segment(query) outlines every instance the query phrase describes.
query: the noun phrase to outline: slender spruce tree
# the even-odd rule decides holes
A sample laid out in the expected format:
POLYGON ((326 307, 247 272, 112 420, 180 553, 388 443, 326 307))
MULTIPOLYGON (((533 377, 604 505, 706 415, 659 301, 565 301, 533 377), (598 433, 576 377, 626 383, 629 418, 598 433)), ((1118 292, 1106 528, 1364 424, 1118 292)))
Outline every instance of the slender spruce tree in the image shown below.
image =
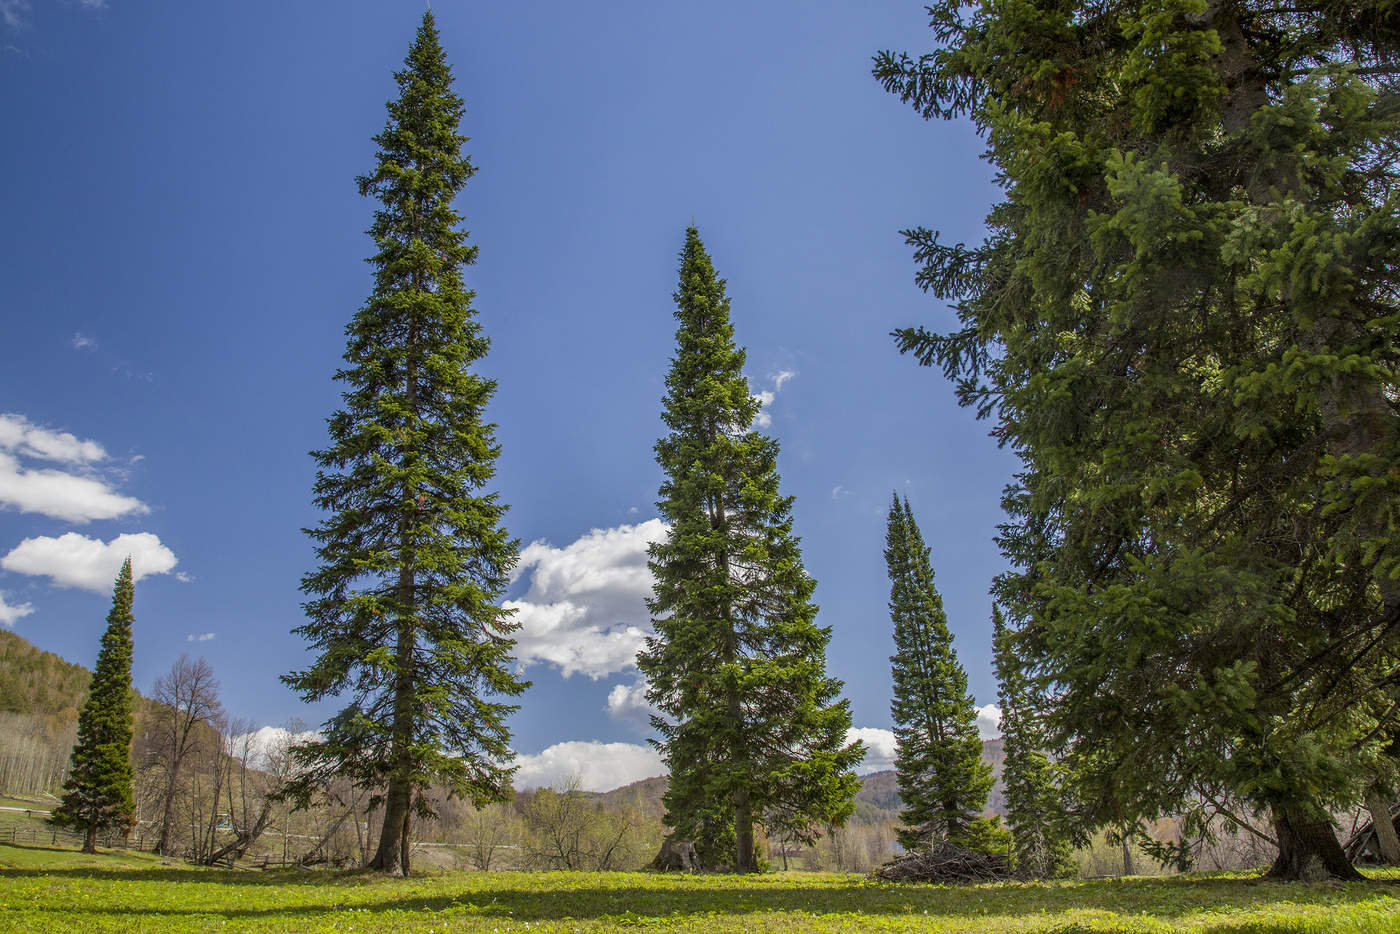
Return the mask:
POLYGON ((967 675, 957 660, 940 595, 935 586, 929 552, 907 501, 894 494, 889 511, 885 555, 891 586, 889 608, 894 627, 895 654, 891 657, 893 685, 891 713, 895 725, 897 781, 904 807, 897 839, 907 850, 922 850, 941 840, 967 844, 981 839, 985 832, 980 819, 994 780, 990 766, 982 761, 983 746, 976 725, 976 705, 967 691, 967 675))
POLYGON ((1008 627, 1000 607, 993 604, 994 665, 999 685, 998 694, 1003 751, 1002 780, 1006 810, 1005 821, 1013 837, 1013 871, 1022 878, 1048 878, 1066 873, 1071 849, 1064 807, 1037 722, 1034 695, 1016 651, 1014 631, 1008 627))
POLYGON ((825 652, 831 630, 815 623, 814 582, 804 571, 791 517, 792 497, 780 495, 776 441, 750 428, 759 409, 742 372, 746 353, 735 345, 724 281, 718 278, 695 228, 687 229, 676 299, 677 349, 668 378, 662 418, 670 431, 654 447, 665 476, 657 506, 671 527, 666 541, 651 546, 649 565, 656 580, 650 605, 656 631, 637 661, 649 682, 648 697, 663 713, 652 721, 662 738, 657 744, 670 770, 666 823, 694 844, 703 863, 749 873, 757 868, 754 827, 767 821, 808 840, 819 826, 840 825, 852 813, 857 781, 852 770, 864 754, 860 744, 846 741, 851 718, 839 681, 825 674, 825 652))
POLYGON ((433 815, 423 791, 437 785, 482 805, 508 797, 512 772, 507 716, 517 708, 500 699, 519 695, 527 685, 513 674, 511 614, 499 605, 516 559, 516 544, 502 526, 506 506, 488 491, 499 449, 484 411, 496 385, 469 370, 489 350, 463 281, 463 267, 476 259, 452 202, 473 172, 458 131, 462 110, 430 11, 396 79, 399 96, 390 102, 374 171, 358 180, 360 191, 382 202, 369 231, 376 245, 373 294, 347 327, 346 366, 335 375, 344 384, 343 407, 328 420, 330 445, 316 453, 315 502, 327 517, 312 531, 321 565, 302 579, 308 622, 297 629, 318 652, 310 667, 283 678, 308 701, 348 694, 350 703, 324 725, 321 739, 299 748, 304 772, 292 790, 305 797, 331 773, 377 791, 373 802, 384 807, 383 830, 369 868, 409 872, 410 817, 433 815))
POLYGON ((77 740, 73 750, 69 776, 65 782, 60 804, 54 808, 51 820, 56 825, 74 828, 84 834, 83 852, 95 853, 98 832, 126 833, 134 823, 131 752, 133 734, 131 670, 133 655, 133 580, 130 557, 123 564, 115 581, 113 602, 97 658, 87 700, 79 715, 77 740))

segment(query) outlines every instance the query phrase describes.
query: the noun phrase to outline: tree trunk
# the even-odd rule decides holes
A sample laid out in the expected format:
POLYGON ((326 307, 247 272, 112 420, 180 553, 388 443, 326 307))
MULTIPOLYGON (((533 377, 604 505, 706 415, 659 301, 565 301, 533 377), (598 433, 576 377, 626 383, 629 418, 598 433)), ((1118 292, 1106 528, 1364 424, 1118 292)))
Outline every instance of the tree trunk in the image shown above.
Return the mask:
POLYGON ((1367 792, 1366 806, 1371 815, 1382 862, 1391 865, 1400 865, 1400 840, 1397 836, 1395 824, 1391 816, 1390 802, 1374 784, 1367 792))
POLYGON ((160 832, 153 851, 157 854, 163 856, 169 856, 170 827, 173 820, 175 796, 180 762, 177 758, 170 769, 164 803, 160 832))
POLYGON ((406 779, 395 778, 390 780, 386 796, 385 811, 378 848, 367 868, 378 871, 391 872, 401 869, 402 853, 406 845, 405 837, 411 790, 406 779))
POLYGON ((757 871, 754 859, 754 841, 750 797, 747 789, 741 789, 734 794, 736 841, 736 871, 740 873, 749 873, 757 871))
POLYGON ((1274 820, 1279 849, 1278 856, 1265 878, 1289 881, 1308 881, 1323 877, 1346 881, 1357 881, 1365 879, 1351 864, 1338 841, 1331 820, 1309 815, 1299 810, 1274 807, 1274 820))
POLYGON ((92 854, 97 852, 96 843, 97 830, 95 825, 89 825, 86 829, 82 852, 92 854))

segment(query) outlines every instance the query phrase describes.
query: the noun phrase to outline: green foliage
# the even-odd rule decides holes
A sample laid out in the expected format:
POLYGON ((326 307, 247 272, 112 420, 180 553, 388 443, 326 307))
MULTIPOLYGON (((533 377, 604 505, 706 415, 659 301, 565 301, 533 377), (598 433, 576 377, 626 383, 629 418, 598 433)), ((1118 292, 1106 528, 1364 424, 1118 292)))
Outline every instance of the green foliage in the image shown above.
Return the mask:
POLYGON ((1044 750, 1045 742, 1023 665, 1018 657, 1014 631, 1008 628, 1001 608, 993 605, 994 664, 999 686, 998 695, 1004 756, 1002 774, 1007 824, 1013 838, 1013 869, 1019 877, 1050 878, 1062 876, 1071 868, 1070 855, 1073 838, 1065 805, 1056 783, 1053 767, 1044 750))
MULTIPOLYGON (((309 701, 349 694, 350 703, 324 725, 322 740, 302 746, 303 796, 333 772, 371 789, 387 785, 386 840, 395 845, 410 804, 424 817, 429 810, 421 790, 439 783, 481 805, 509 795, 512 756, 506 719, 517 708, 492 698, 519 695, 527 685, 512 673, 513 619, 498 603, 508 586, 517 546, 501 525, 507 508, 483 489, 493 477, 499 449, 484 411, 496 385, 470 370, 489 350, 463 280, 463 267, 476 259, 452 202, 475 169, 461 151, 463 100, 456 95, 432 17, 428 12, 400 72, 373 172, 357 180, 362 193, 382 202, 369 231, 375 243, 373 293, 347 326, 343 405, 328 421, 330 445, 316 453, 315 503, 327 517, 312 531, 321 565, 302 579, 308 623, 296 629, 318 653, 312 665, 283 679, 309 701)), ((382 840, 378 866, 393 861, 382 840)))
POLYGON ((755 855, 752 821, 763 821, 771 832, 811 839, 818 825, 839 824, 849 816, 858 783, 852 771, 862 756, 861 745, 845 741, 851 715, 846 701, 838 699, 841 683, 825 674, 825 651, 831 629, 815 624, 814 582, 804 571, 791 517, 792 498, 780 495, 776 441, 750 428, 759 408, 741 371, 746 354, 735 345, 726 294, 695 228, 689 228, 682 253, 677 306, 677 350, 668 378, 663 414, 669 433, 656 444, 656 458, 666 474, 657 508, 670 525, 669 537, 650 549, 656 634, 637 660, 649 683, 648 698, 664 713, 652 721, 663 738, 658 744, 670 769, 667 824, 694 843, 705 865, 732 864, 739 872, 753 869, 755 855))
POLYGON ((982 761, 983 745, 976 728, 976 703, 967 691, 967 677, 954 651, 940 594, 936 590, 929 552, 907 501, 894 496, 889 512, 885 556, 891 587, 889 604, 896 653, 891 657, 893 689, 891 713, 895 726, 897 779, 903 806, 899 841, 906 849, 917 850, 943 839, 972 847, 972 838, 985 843, 990 838, 986 829, 976 826, 994 781, 990 766, 982 761))
POLYGON ((877 55, 876 76, 927 117, 970 117, 985 137, 1004 192, 980 246, 947 246, 930 230, 909 230, 924 288, 954 305, 961 327, 946 335, 915 327, 896 333, 901 348, 954 379, 960 400, 996 420, 995 435, 1023 458, 1024 469, 1004 499, 1010 518, 1000 542, 1016 569, 998 582, 999 600, 1019 622, 1018 648, 1046 716, 1047 740, 1075 771, 1091 821, 1131 825, 1216 793, 1271 812, 1285 845, 1276 871, 1295 876, 1317 854, 1337 876, 1351 873, 1330 837, 1328 810, 1354 803, 1396 729, 1394 671, 1400 652, 1400 471, 1400 422, 1395 405, 1400 323, 1395 271, 1400 242, 1400 188, 1396 187, 1400 9, 1392 0, 1206 3, 1202 0, 1046 4, 1037 0, 939 1, 930 8, 940 50, 922 57, 877 55))
POLYGON ((133 651, 133 608, 134 588, 130 557, 123 564, 115 581, 113 602, 91 680, 88 699, 79 714, 77 742, 74 747, 69 777, 64 785, 60 804, 52 810, 52 823, 86 833, 86 848, 91 850, 96 833, 113 831, 122 834, 136 822, 132 783, 131 745, 133 740, 131 674, 133 651))
POLYGON ((449 931, 471 934, 546 932, 553 934, 654 931, 694 934, 835 934, 839 932, 937 932, 941 934, 1088 932, 1135 934, 1365 934, 1394 931, 1397 900, 1387 886, 1255 884, 1229 877, 937 886, 872 883, 851 874, 792 873, 745 877, 651 873, 592 873, 448 872, 408 881, 358 873, 288 871, 256 874, 160 866, 154 858, 131 855, 131 869, 99 868, 76 852, 0 846, 0 932, 80 931, 104 934, 157 928, 169 934, 206 931, 391 932, 409 934, 449 931))

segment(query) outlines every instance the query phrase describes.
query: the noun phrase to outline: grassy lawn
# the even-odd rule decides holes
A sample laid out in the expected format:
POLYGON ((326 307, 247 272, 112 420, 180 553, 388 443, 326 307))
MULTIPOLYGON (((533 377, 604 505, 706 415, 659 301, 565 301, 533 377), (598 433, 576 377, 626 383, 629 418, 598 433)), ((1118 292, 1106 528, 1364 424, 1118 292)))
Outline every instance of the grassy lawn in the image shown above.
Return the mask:
POLYGON ((1006 931, 1029 932, 1222 932, 1400 932, 1400 876, 1364 884, 1270 884, 1240 878, 1198 877, 944 887, 875 884, 850 875, 791 873, 742 878, 717 876, 687 877, 632 873, 448 873, 402 880, 357 873, 212 871, 165 864, 146 854, 84 856, 72 850, 0 846, 0 931, 28 932, 247 931, 382 932, 589 932, 647 929, 704 934, 711 932, 1006 931))

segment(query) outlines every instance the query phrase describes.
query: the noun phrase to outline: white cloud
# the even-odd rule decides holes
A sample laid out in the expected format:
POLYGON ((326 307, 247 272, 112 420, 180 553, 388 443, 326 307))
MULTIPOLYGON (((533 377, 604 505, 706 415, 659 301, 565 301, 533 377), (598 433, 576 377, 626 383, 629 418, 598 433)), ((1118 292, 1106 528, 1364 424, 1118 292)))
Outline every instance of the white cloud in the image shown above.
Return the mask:
POLYGON ((212 632, 207 632, 200 634, 191 634, 187 635, 187 642, 204 642, 212 640, 216 638, 216 633, 212 632))
POLYGON ((776 395, 783 387, 786 382, 792 379, 797 375, 795 371, 783 370, 768 376, 773 388, 752 393, 752 397, 761 407, 753 422, 754 427, 761 428, 772 427, 772 415, 766 410, 776 400, 776 395))
POLYGON ((70 433, 51 430, 35 425, 22 415, 4 412, 0 417, 0 448, 22 456, 71 464, 87 464, 106 460, 107 454, 101 444, 91 440, 83 440, 70 433))
POLYGON ((1000 727, 1001 711, 993 704, 987 704, 977 709, 977 718, 976 723, 980 737, 985 740, 999 737, 1001 733, 1000 727))
POLYGON ((79 438, 72 434, 36 426, 20 414, 0 414, 0 506, 9 505, 27 513, 35 513, 79 523, 148 512, 148 508, 137 499, 119 494, 104 480, 92 474, 91 467, 107 459, 107 452, 98 442, 79 438), (68 466, 70 471, 47 468, 31 469, 21 464, 20 458, 55 462, 68 466), (70 472, 75 467, 82 473, 70 472))
POLYGON ((89 337, 84 335, 79 332, 75 332, 71 343, 74 350, 93 350, 97 348, 98 344, 95 338, 89 337))
POLYGON ((591 741, 571 741, 555 744, 534 755, 517 755, 515 763, 519 768, 513 781, 516 788, 560 787, 572 777, 577 775, 582 791, 608 791, 639 780, 666 774, 666 769, 657 750, 648 745, 591 741))
MULTIPOLYGON (((860 740, 866 745, 866 756, 857 770, 863 774, 893 769, 896 753, 896 737, 892 730, 877 728, 861 727, 848 730, 847 741, 860 740)), ((992 703, 977 709, 976 723, 980 739, 993 739, 1000 736, 1000 710, 992 703)))
POLYGON ((246 747, 250 766, 260 769, 265 769, 270 765, 269 758, 280 754, 289 746, 320 738, 320 732, 313 730, 294 732, 282 727, 264 726, 250 733, 239 734, 232 739, 233 755, 242 758, 246 747))
POLYGON ((100 593, 109 593, 123 561, 130 555, 134 580, 171 571, 177 563, 177 557, 152 533, 123 534, 107 543, 70 532, 56 538, 41 536, 24 540, 0 561, 0 568, 17 573, 48 577, 55 586, 78 588, 100 593))
POLYGON ((608 714, 615 719, 632 722, 644 728, 649 728, 651 716, 658 712, 646 699, 647 684, 644 679, 639 678, 631 684, 617 684, 610 690, 605 708, 608 714))
POLYGON ((863 727, 849 729, 847 733, 847 742, 859 740, 865 744, 866 753, 861 765, 857 767, 857 771, 863 774, 893 769, 896 751, 896 740, 893 731, 886 729, 863 727))
POLYGON ((593 530, 561 549, 541 540, 532 543, 522 551, 515 575, 530 573, 530 588, 520 599, 504 601, 504 607, 515 609, 522 628, 516 634, 516 655, 521 664, 546 663, 556 665, 566 677, 578 672, 597 679, 631 667, 652 627, 644 599, 651 594, 652 579, 646 564, 648 543, 665 539, 667 528, 660 518, 637 524, 593 530))
POLYGON ((183 583, 191 583, 195 581, 195 576, 182 572, 175 572, 174 576, 179 581, 183 583))
POLYGON ((849 491, 845 489, 842 485, 836 485, 832 490, 831 495, 834 500, 849 495, 849 491))
POLYGON ((25 470, 13 456, 0 452, 0 505, 13 506, 26 513, 35 513, 79 523, 149 512, 148 508, 140 500, 119 494, 101 480, 51 469, 25 470))
POLYGON ((79 5, 85 9, 93 10, 104 9, 107 7, 107 0, 79 0, 79 5))
POLYGON ((753 394, 753 398, 759 403, 761 407, 755 418, 753 423, 756 427, 763 428, 771 427, 772 421, 771 415, 766 408, 773 403, 776 397, 774 392, 766 390, 753 394))
POLYGON ((13 605, 7 603, 3 593, 0 593, 0 625, 7 627, 12 627, 16 621, 35 612, 32 605, 28 603, 13 605))

